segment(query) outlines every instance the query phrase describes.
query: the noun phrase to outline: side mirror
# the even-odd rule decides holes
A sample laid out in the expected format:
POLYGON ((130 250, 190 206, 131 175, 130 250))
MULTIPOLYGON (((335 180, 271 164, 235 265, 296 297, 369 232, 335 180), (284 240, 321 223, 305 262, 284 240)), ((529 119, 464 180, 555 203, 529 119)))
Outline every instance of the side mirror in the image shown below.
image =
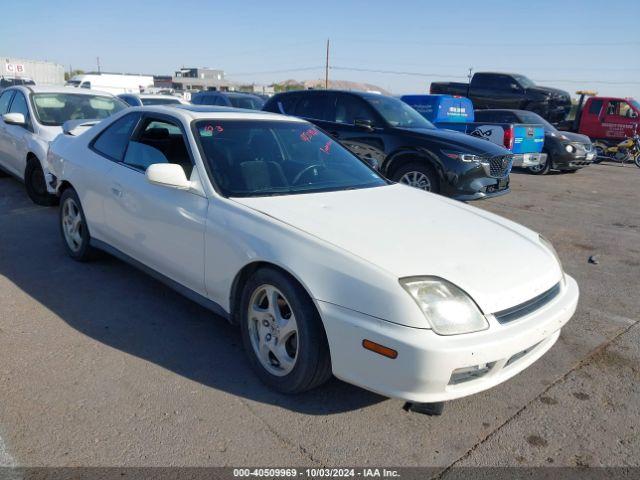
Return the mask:
POLYGON ((183 169, 180 165, 169 163, 157 163, 149 166, 146 170, 145 174, 148 181, 153 184, 185 190, 191 188, 191 183, 187 178, 183 169))
POLYGON ((356 118, 355 120, 354 118, 354 125, 357 127, 365 129, 370 131, 374 130, 374 122, 368 119, 360 119, 356 118))
POLYGON ((2 116, 3 121, 7 124, 14 125, 22 126, 26 126, 26 120, 24 114, 20 113, 7 113, 2 116))
POLYGON ((511 90, 515 91, 519 91, 520 89, 520 88, 517 83, 512 83, 511 85, 510 83, 511 90))

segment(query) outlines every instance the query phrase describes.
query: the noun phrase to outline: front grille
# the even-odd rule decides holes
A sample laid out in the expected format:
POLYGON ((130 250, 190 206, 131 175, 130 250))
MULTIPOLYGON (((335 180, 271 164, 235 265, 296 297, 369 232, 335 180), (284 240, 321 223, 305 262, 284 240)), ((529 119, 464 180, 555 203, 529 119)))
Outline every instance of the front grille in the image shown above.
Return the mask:
POLYGON ((555 286, 539 295, 523 303, 507 309, 498 312, 494 314, 495 317, 499 323, 504 324, 518 319, 540 308, 554 299, 560 293, 560 283, 557 283, 555 286))
POLYGON ((493 157, 489 160, 489 176, 496 178, 501 178, 506 177, 510 173, 513 161, 513 156, 497 156, 493 157))

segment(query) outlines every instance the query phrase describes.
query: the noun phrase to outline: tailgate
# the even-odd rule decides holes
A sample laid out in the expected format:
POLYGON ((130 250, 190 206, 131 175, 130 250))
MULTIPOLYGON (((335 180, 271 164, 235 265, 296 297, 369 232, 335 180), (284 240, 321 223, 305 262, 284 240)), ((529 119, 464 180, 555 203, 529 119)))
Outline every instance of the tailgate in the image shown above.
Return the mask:
POLYGON ((514 139, 512 151, 514 154, 529 153, 538 153, 542 151, 544 143, 544 128, 542 125, 532 124, 514 124, 514 139))

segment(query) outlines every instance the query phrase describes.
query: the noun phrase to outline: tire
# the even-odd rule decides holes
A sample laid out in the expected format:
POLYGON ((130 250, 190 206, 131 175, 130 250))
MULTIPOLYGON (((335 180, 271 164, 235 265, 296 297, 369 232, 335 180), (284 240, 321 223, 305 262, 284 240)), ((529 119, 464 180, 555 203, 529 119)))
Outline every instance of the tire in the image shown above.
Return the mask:
POLYGON ((550 170, 552 161, 549 155, 548 154, 546 160, 543 165, 539 165, 534 167, 528 167, 527 169, 530 174, 537 175, 546 175, 549 171, 550 170))
POLYGON ((598 164, 602 162, 605 158, 606 156, 604 152, 606 151, 607 146, 601 143, 596 142, 593 144, 593 148, 596 154, 596 157, 593 161, 594 164, 598 164))
POLYGON ((35 204, 43 206, 55 206, 58 202, 57 196, 47 193, 46 182, 42 168, 39 161, 31 157, 27 162, 24 174, 24 180, 26 191, 29 197, 35 204))
POLYGON ((635 154, 634 161, 635 165, 639 168, 640 168, 640 152, 639 152, 635 154))
POLYGON ((434 193, 439 193, 440 189, 439 180, 435 170, 429 165, 423 162, 412 162, 402 165, 393 172, 392 177, 393 181, 414 187, 426 191, 434 193))
POLYGON ((88 261, 96 257, 97 250, 89 244, 91 239, 86 220, 78 195, 73 188, 67 188, 62 194, 60 199, 59 220, 60 231, 65 249, 70 257, 77 261, 82 262, 88 261))
POLYGON ((269 268, 262 268, 254 273, 244 285, 240 304, 241 312, 241 330, 244 347, 252 367, 260 379, 268 386, 281 393, 292 394, 304 392, 319 386, 331 377, 331 364, 328 344, 321 319, 314 304, 306 292, 297 282, 278 270, 269 268))

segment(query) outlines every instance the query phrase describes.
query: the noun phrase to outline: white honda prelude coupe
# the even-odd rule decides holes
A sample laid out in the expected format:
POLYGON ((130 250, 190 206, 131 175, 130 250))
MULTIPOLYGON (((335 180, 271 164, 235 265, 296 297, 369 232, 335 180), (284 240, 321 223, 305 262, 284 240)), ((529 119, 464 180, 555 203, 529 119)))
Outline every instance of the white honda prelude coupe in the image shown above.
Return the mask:
POLYGON ((307 121, 280 115, 227 108, 184 106, 142 106, 122 111, 76 136, 64 133, 53 142, 47 158, 54 172, 60 203, 60 228, 67 254, 79 261, 89 260, 96 249, 106 251, 144 270, 239 326, 248 357, 258 376, 273 389, 288 393, 304 392, 321 384, 332 376, 386 396, 418 403, 440 402, 480 392, 506 380, 529 366, 551 348, 577 307, 579 292, 577 282, 565 273, 551 244, 536 232, 490 213, 437 195, 387 181, 355 155, 307 121))

